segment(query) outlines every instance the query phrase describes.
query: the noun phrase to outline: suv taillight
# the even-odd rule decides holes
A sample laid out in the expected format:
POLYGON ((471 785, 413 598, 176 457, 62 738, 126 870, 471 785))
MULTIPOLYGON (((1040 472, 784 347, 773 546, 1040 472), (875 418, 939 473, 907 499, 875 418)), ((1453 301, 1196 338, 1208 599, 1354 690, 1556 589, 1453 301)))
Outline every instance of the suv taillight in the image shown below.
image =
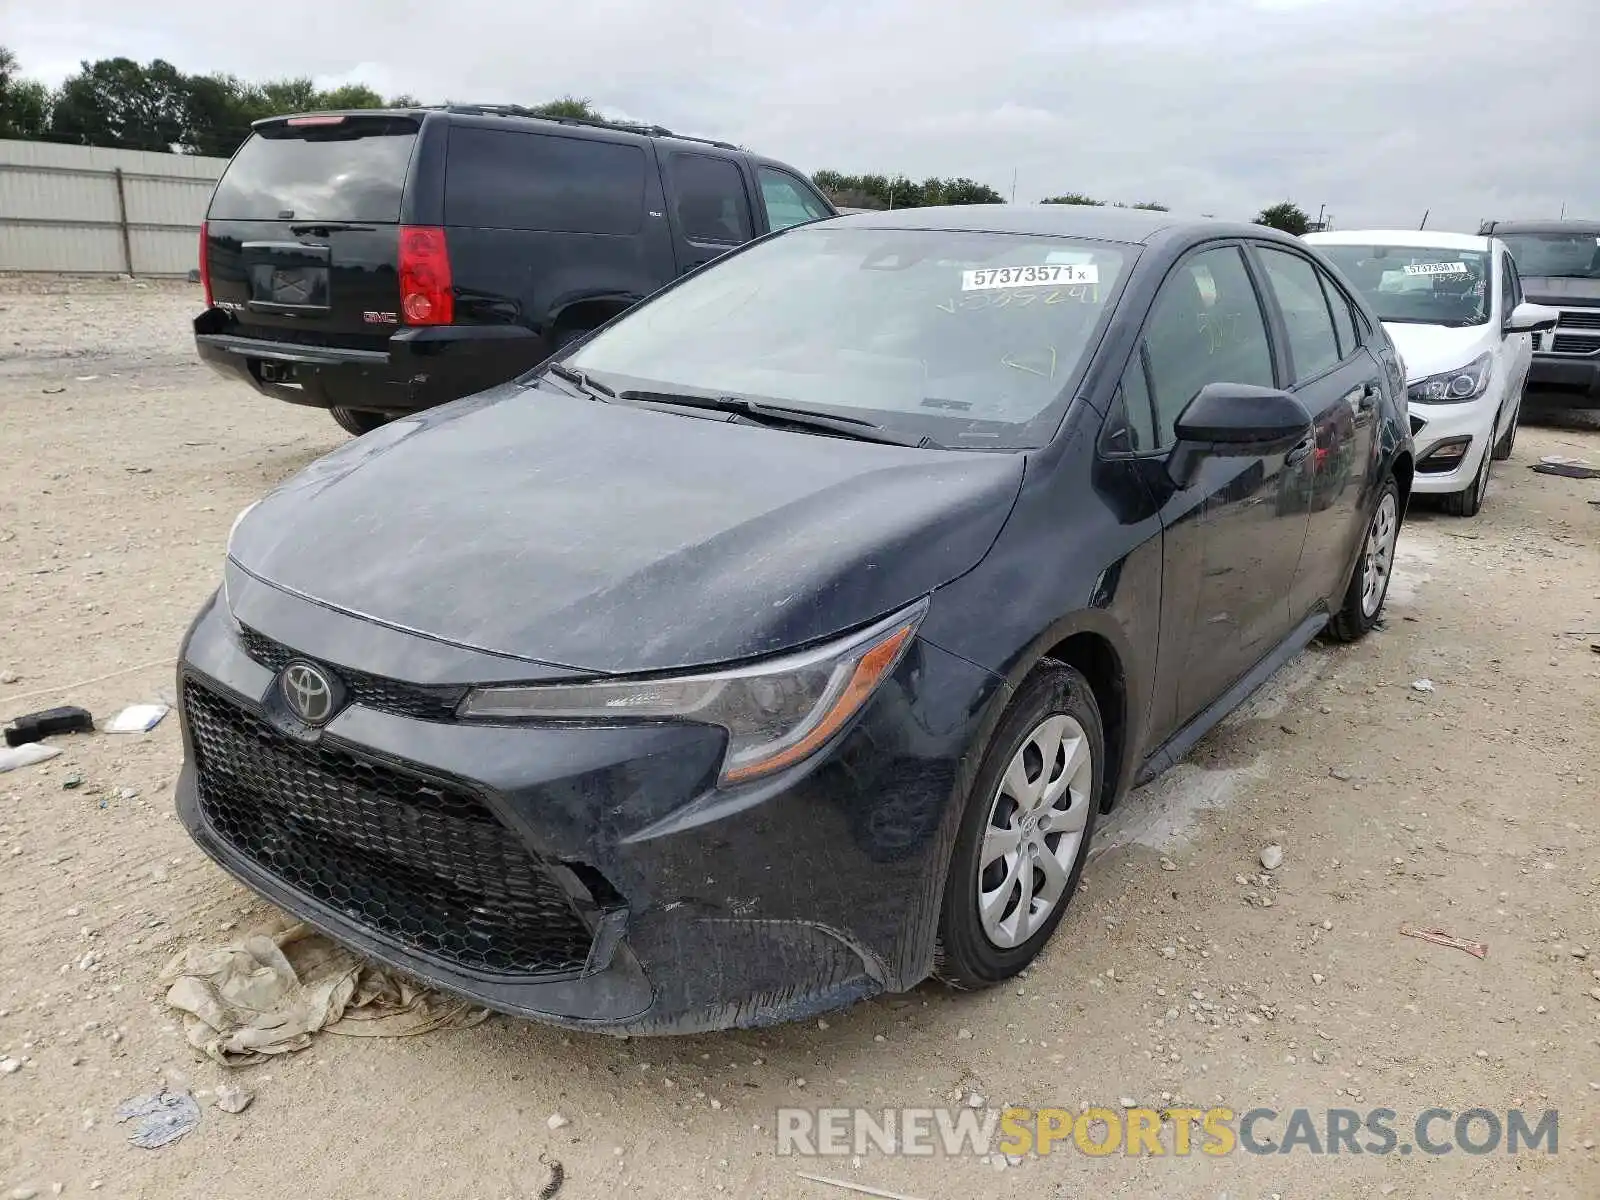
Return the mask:
POLYGON ((206 308, 213 307, 213 297, 209 267, 209 251, 208 222, 203 221, 199 232, 199 262, 198 266, 206 308))
POLYGON ((399 271, 401 321, 408 325, 445 325, 453 322, 453 288, 445 229, 437 227, 401 226, 399 233, 399 271))

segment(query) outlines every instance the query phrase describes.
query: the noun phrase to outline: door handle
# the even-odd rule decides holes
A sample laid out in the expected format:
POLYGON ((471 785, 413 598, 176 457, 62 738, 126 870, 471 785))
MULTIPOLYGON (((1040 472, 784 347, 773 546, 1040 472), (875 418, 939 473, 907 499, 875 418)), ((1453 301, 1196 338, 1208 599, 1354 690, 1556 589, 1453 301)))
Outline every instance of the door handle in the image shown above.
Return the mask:
POLYGON ((1378 390, 1376 385, 1369 382, 1346 394, 1344 398, 1354 412, 1362 413, 1371 411, 1374 406, 1378 390))
POLYGON ((1315 446, 1315 437, 1307 437, 1287 452, 1285 459, 1286 465, 1297 465, 1305 461, 1311 454, 1315 446))

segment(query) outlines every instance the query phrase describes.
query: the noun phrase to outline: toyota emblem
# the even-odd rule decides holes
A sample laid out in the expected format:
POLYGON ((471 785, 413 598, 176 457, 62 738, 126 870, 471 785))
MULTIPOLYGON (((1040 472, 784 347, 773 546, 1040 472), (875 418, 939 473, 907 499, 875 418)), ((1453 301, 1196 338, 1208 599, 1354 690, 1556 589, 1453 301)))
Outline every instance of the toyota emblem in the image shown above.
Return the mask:
POLYGON ((310 664, 301 662, 288 665, 281 678, 280 687, 284 699, 292 713, 307 724, 316 725, 325 722, 333 714, 336 699, 333 682, 324 672, 310 664))

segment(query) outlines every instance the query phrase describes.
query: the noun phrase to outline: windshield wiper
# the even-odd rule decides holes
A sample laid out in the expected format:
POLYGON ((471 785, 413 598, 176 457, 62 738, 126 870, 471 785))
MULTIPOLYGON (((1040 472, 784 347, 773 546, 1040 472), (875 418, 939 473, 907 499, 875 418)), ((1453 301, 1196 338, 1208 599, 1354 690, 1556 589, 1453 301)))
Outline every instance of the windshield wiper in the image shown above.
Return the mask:
POLYGON ((553 363, 547 369, 548 373, 576 385, 593 398, 614 398, 617 394, 615 390, 590 378, 586 373, 566 366, 561 363, 553 363))
POLYGON ((638 390, 625 390, 616 394, 618 399, 644 404, 672 406, 730 413, 755 423, 776 426, 791 426, 820 430, 861 441, 918 448, 947 449, 929 436, 898 433, 866 420, 768 404, 734 396, 711 396, 638 390))

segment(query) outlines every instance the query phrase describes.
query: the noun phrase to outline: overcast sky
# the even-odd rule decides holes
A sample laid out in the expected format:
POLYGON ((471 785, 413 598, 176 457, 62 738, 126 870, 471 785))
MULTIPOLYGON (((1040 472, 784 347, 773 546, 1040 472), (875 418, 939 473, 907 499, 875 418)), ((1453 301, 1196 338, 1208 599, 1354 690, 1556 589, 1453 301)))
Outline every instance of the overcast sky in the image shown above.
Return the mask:
POLYGON ((745 145, 803 168, 973 176, 1027 202, 1068 190, 1124 201, 1158 200, 1178 211, 1242 218, 1288 196, 1314 214, 1325 204, 1337 227, 1416 223, 1431 208, 1430 227, 1474 230, 1482 217, 1600 216, 1600 0, 1000 0, 591 0, 586 4, 540 0, 279 0, 255 10, 201 0, 0 0, 0 39, 17 53, 24 71, 56 84, 84 59, 164 57, 187 72, 227 72, 250 78, 309 75, 322 85, 357 81, 426 100, 535 102, 569 93, 587 97, 603 110, 745 145))

